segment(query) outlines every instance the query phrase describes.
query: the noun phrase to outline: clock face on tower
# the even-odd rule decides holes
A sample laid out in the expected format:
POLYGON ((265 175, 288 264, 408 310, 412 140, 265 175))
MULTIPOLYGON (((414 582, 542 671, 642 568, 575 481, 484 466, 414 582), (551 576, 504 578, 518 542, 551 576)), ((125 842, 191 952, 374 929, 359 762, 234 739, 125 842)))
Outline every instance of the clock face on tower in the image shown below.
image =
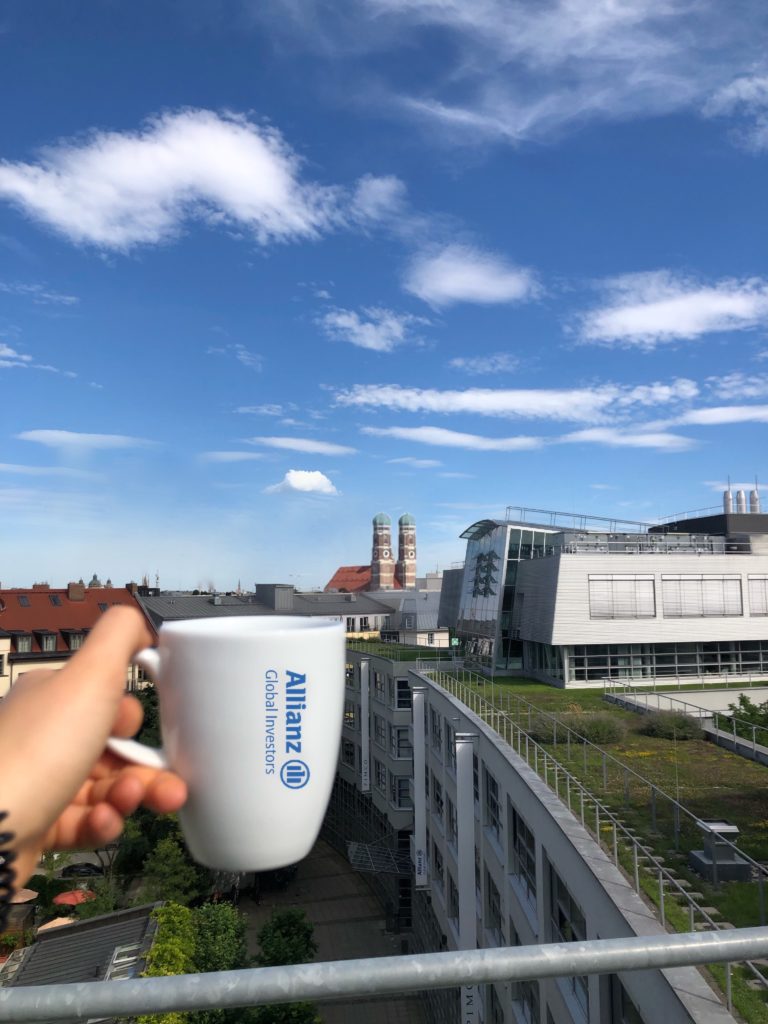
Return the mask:
POLYGON ((410 548, 407 552, 407 557, 410 558, 414 558, 415 556, 415 551, 411 549, 410 548))
POLYGON ((384 558, 388 558, 390 557, 390 553, 388 549, 384 548, 382 551, 382 557, 384 558))

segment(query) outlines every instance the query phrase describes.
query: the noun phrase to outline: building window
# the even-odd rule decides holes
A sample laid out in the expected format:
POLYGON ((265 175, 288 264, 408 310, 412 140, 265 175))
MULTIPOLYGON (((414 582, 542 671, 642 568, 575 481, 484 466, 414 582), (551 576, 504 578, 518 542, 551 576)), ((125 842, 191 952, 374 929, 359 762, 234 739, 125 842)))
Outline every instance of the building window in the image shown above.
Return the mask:
POLYGON ((5 660, 4 656, 0 654, 0 675, 5 675, 5 660))
POLYGON ((427 636, 427 645, 429 646, 433 646, 434 644, 434 639, 435 637, 434 632, 429 632, 427 636))
POLYGON ((398 678, 396 682, 397 691, 396 706, 399 709, 410 709, 412 706, 412 697, 409 683, 407 678, 398 678))
POLYGON ((474 802, 479 804, 480 798, 479 775, 479 762, 477 754, 473 754, 473 788, 474 802))
POLYGON ((499 798, 499 790, 498 783, 490 772, 484 767, 485 811, 485 825, 493 834, 498 842, 501 838, 501 812, 499 798))
POLYGON ((406 776, 396 776, 390 772, 390 801, 397 807, 401 809, 409 809, 413 807, 410 788, 410 779, 406 776))
POLYGON ((18 603, 20 607, 28 608, 30 605, 29 597, 25 594, 17 595, 18 603))
POLYGON ((54 652, 56 649, 57 639, 55 634, 51 633, 48 633, 40 635, 40 642, 41 650, 47 653, 54 652))
POLYGON ((536 866, 535 843, 534 835, 516 809, 512 808, 510 825, 511 829, 511 863, 513 874, 520 882, 529 901, 535 905, 536 897, 536 866))
POLYGON ((355 744, 347 739, 342 739, 341 745, 342 763, 348 767, 355 769, 355 744))
POLYGON ((32 639, 30 635, 22 635, 16 636, 15 641, 16 651, 19 653, 31 653, 32 649, 32 639))
POLYGON ((347 662, 345 666, 345 678, 347 687, 353 689, 357 688, 356 682, 355 664, 347 662))
POLYGON ((448 721, 446 721, 444 726, 445 740, 445 755, 446 765, 455 775, 456 769, 455 731, 448 721))
POLYGON ((83 644, 86 636, 82 633, 69 633, 68 638, 69 646, 70 650, 78 650, 83 644))
POLYGON ((486 990, 488 994, 488 1018, 489 1024, 505 1024, 505 1018, 502 1004, 497 992, 495 985, 489 984, 486 990))
POLYGON ((369 620, 368 616, 361 616, 359 622, 360 622, 359 629, 361 631, 369 631, 369 620))
POLYGON ((750 575, 748 578, 748 589, 749 595, 750 615, 755 616, 764 616, 768 615, 768 576, 754 576, 750 575))
POLYGON ((458 927, 459 912, 459 895, 457 886, 451 873, 447 872, 447 910, 449 919, 458 927))
POLYGON ((355 627, 355 618, 349 615, 346 619, 346 632, 351 633, 356 632, 355 627))
POLYGON ((57 607, 61 607, 62 604, 60 595, 56 594, 49 594, 49 600, 52 606, 57 607))
POLYGON ((432 881, 442 890, 444 886, 444 865, 442 852, 433 839, 432 844, 432 866, 433 870, 432 875, 432 881))
POLYGON ((348 729, 358 730, 358 705, 352 701, 344 701, 344 724, 348 729))
POLYGON ((98 602, 98 606, 101 612, 105 612, 108 608, 109 607, 108 603, 102 602, 98 602))
POLYGON ((455 848, 457 848, 458 838, 458 823, 456 807, 450 798, 446 796, 447 822, 447 838, 449 843, 455 848))
POLYGON ((502 944, 503 938, 501 924, 502 920, 501 911, 501 901, 499 891, 486 867, 485 874, 485 927, 492 934, 496 944, 502 944))
POLYGON ((374 759, 374 769, 375 785, 381 792, 386 793, 387 787, 387 770, 385 766, 381 761, 374 759))
POLYGON ((432 809, 433 813, 439 820, 442 825, 443 819, 444 807, 442 786, 433 773, 432 778, 432 809))
POLYGON ((374 742, 384 750, 386 747, 386 724, 384 720, 381 716, 374 714, 373 718, 374 724, 374 742))
POLYGON ((374 695, 375 699, 382 703, 386 703, 386 698, 385 679, 383 673, 374 670, 373 679, 374 677, 374 695))
POLYGON ((538 1024, 540 1019, 539 998, 539 985, 537 981, 526 981, 512 984, 512 997, 517 1018, 522 1024, 538 1024))
POLYGON ((656 616, 654 585, 654 575, 590 575, 588 580, 589 594, 590 617, 602 619, 621 619, 652 618, 656 616))
POLYGON ((736 575, 666 575, 661 578, 664 617, 715 617, 738 616, 743 615, 741 584, 741 577, 736 575))
POLYGON ((431 744, 434 751, 439 757, 442 757, 442 720, 440 715, 434 708, 430 707, 430 732, 431 744))
MULTIPOLYGON (((586 940, 586 924, 583 912, 553 867, 550 865, 551 919, 552 942, 578 942, 586 940)), ((560 979, 573 996, 585 1019, 589 1018, 589 1004, 587 979, 584 975, 560 979)))
POLYGON ((411 759, 413 752, 412 745, 410 739, 408 727, 400 727, 390 726, 389 729, 391 756, 396 759, 411 759))

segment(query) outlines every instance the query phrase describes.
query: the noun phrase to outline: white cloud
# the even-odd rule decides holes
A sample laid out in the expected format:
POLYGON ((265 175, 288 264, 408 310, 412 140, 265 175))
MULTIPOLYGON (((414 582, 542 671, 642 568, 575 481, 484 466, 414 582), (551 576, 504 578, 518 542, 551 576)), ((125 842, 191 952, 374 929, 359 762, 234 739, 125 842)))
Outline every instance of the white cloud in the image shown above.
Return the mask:
POLYGON ((629 274, 610 279, 602 284, 607 298, 603 305, 586 313, 581 319, 578 330, 582 340, 607 344, 616 343, 639 346, 650 349, 661 343, 696 339, 707 333, 746 330, 768 324, 768 281, 757 278, 741 280, 725 279, 709 286, 691 279, 677 276, 667 269, 653 272, 629 274))
POLYGON ((0 463, 0 473, 4 473, 27 476, 54 476, 81 479, 99 479, 98 474, 83 470, 65 467, 49 466, 35 466, 18 464, 0 463))
POLYGON ((541 438, 521 436, 502 438, 493 438, 430 426, 423 426, 414 428, 395 427, 385 428, 364 427, 361 432, 371 436, 386 437, 443 447, 451 447, 482 451, 512 451, 529 450, 541 447, 544 442, 541 438))
MULTIPOLYGON (((376 177, 371 175, 364 175, 358 182, 351 199, 351 213, 364 221, 380 221, 393 217, 404 209, 406 191, 404 183, 395 176, 376 177)), ((331 298, 327 292, 317 297, 331 298)))
POLYGON ((667 384, 659 383, 635 387, 613 384, 598 385, 592 388, 558 389, 499 389, 477 388, 443 391, 432 389, 404 388, 398 385, 354 385, 349 390, 337 392, 336 399, 338 404, 345 406, 394 409, 399 411, 449 414, 464 413, 512 418, 546 419, 598 423, 618 413, 623 414, 634 406, 646 406, 687 400, 699 391, 692 381, 682 378, 667 384))
POLYGON ((264 458, 263 454, 250 452, 236 451, 209 451, 202 453, 200 457, 202 461, 216 463, 235 463, 247 461, 259 460, 264 458))
POLYGON ((265 493, 295 492, 306 493, 313 493, 329 495, 339 495, 338 491, 329 478, 319 471, 297 470, 288 470, 281 482, 270 486, 265 489, 265 493))
POLYGON ((80 452, 92 450, 113 450, 148 447, 155 443, 145 439, 125 435, 84 433, 53 429, 36 429, 22 432, 16 435, 17 439, 39 443, 45 446, 67 452, 80 452))
POLYGON ((756 74, 752 75, 740 76, 715 92, 704 105, 704 115, 712 117, 730 115, 736 115, 744 119, 735 131, 736 137, 749 148, 756 150, 768 149, 768 76, 756 74))
POLYGON ((311 439, 292 437, 255 437, 245 439, 246 443, 265 446, 276 449, 302 452, 310 454, 334 456, 354 454, 357 449, 337 444, 311 439))
POLYGON ((368 108, 376 103, 389 112, 394 108, 439 131, 449 144, 475 143, 488 139, 512 143, 549 137, 591 122, 661 115, 683 110, 698 110, 706 98, 763 57, 764 29, 760 0, 736 0, 731 6, 706 0, 691 5, 690 0, 549 0, 338 0, 333 4, 284 0, 277 3, 251 5, 273 30, 301 36, 339 72, 344 57, 376 51, 377 82, 387 83, 362 96, 368 108), (417 93, 410 72, 415 63, 419 68, 417 93), (428 48, 437 36, 445 45, 428 48), (401 59, 387 63, 384 58, 391 54, 401 59))
POLYGON ((362 348, 380 352, 391 352, 396 346, 413 339, 411 332, 415 326, 429 324, 429 320, 409 314, 399 314, 389 309, 378 307, 367 307, 362 310, 362 316, 353 310, 335 309, 319 317, 317 321, 327 336, 333 339, 348 342, 362 348))
POLYGON ((752 422, 768 423, 768 405, 749 405, 743 406, 737 405, 694 409, 684 413, 670 421, 667 421, 667 425, 715 425, 752 422))
POLYGON ((54 304, 69 306, 76 304, 80 301, 77 297, 52 291, 40 284, 28 284, 0 282, 0 293, 18 295, 31 298, 34 303, 39 305, 54 304))
POLYGON ((400 464, 419 469, 440 467, 442 464, 439 460, 429 459, 422 459, 411 457, 400 457, 386 460, 390 464, 400 464))
POLYGON ((758 374, 750 375, 739 372, 733 372, 719 377, 707 377, 707 383, 712 392, 719 397, 725 399, 744 399, 764 397, 768 396, 768 374, 758 374))
POLYGON ((614 447, 649 448, 665 451, 685 451, 696 445, 693 440, 683 436, 665 432, 639 429, 620 430, 608 427, 582 429, 563 436, 558 440, 562 443, 588 443, 614 447))
POLYGON ((243 345, 239 343, 234 343, 219 347, 209 347, 206 354, 225 355, 230 355, 243 365, 250 369, 261 371, 263 367, 263 358, 260 354, 251 352, 243 345))
POLYGON ((20 353, 0 340, 0 368, 24 368, 29 366, 32 362, 32 356, 20 353))
POLYGON ((517 358, 508 353, 500 352, 484 356, 466 357, 457 357, 449 361, 449 367, 463 372, 470 375, 493 375, 499 373, 505 373, 514 371, 520 362, 517 358))
POLYGON ((239 414, 248 414, 263 415, 279 417, 283 415, 286 407, 279 404, 262 404, 260 405, 246 406, 236 407, 235 412, 239 414))
POLYGON ((37 163, 0 162, 0 196, 18 205, 26 213, 76 242, 120 250, 170 240, 191 220, 235 226, 249 231, 261 243, 316 237, 338 221, 345 200, 339 189, 300 180, 301 161, 275 129, 248 121, 246 117, 203 110, 189 110, 156 116, 137 132, 92 132, 86 139, 63 142, 42 152, 37 163))
POLYGON ((414 257, 407 269, 403 284, 405 290, 435 307, 444 307, 460 302, 492 304, 528 301, 538 296, 540 289, 532 272, 526 268, 514 266, 498 255, 468 246, 455 244, 434 252, 425 252, 414 257))

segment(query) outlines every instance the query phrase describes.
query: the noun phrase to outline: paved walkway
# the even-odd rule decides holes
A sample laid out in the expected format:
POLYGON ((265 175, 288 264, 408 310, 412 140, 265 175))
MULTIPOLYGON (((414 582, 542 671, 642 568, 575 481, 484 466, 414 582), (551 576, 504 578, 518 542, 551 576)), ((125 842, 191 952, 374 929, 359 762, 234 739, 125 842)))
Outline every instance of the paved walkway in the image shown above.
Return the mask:
MULTIPOLYGON (((400 937, 386 933, 383 912, 362 876, 353 870, 347 861, 325 842, 319 840, 310 854, 299 866, 296 876, 283 892, 265 892, 259 905, 248 899, 241 899, 239 906, 248 919, 248 941, 250 954, 258 953, 256 934, 275 908, 298 906, 304 909, 314 926, 314 938, 318 946, 317 961, 396 955, 400 954, 400 937)), ((363 1020, 368 1024, 424 1024, 425 1019, 419 997, 387 998, 319 1004, 318 1009, 325 1024, 349 1024, 363 1020)))

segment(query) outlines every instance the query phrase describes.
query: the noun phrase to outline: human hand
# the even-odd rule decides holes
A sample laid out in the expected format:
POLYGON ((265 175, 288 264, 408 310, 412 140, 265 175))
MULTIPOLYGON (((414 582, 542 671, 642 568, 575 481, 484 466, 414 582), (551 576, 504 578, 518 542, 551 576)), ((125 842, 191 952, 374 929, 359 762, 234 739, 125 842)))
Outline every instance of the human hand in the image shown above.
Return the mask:
POLYGON ((79 651, 59 671, 37 670, 24 675, 0 705, 0 744, 4 767, 0 809, 9 811, 1 830, 14 832, 16 886, 22 885, 32 874, 43 850, 95 848, 115 839, 121 834, 125 817, 142 805, 162 814, 180 809, 187 797, 184 780, 172 772, 128 764, 104 749, 108 736, 131 737, 140 727, 143 713, 138 699, 124 693, 128 663, 133 655, 152 641, 140 612, 116 605, 103 615, 79 651))

